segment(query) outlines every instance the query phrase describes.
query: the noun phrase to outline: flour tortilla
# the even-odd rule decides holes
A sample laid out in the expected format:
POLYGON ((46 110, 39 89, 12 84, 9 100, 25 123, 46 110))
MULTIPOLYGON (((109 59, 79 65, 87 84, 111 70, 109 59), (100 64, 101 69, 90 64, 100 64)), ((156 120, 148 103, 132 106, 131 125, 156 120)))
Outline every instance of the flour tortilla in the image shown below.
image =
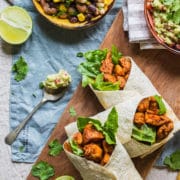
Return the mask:
MULTIPOLYGON (((120 142, 118 140, 116 145, 109 161, 105 166, 103 166, 88 160, 82 157, 72 154, 74 153, 69 152, 65 149, 66 154, 69 159, 80 173, 83 179, 86 180, 133 180, 142 180, 142 179, 138 172, 135 168, 134 165, 125 149, 120 142)), ((78 132, 74 129, 75 127, 73 123, 70 123, 65 129, 70 133, 67 134, 71 136, 73 135, 69 132, 78 132)))
POLYGON ((119 102, 126 101, 128 96, 128 98, 130 98, 136 96, 136 95, 149 96, 153 94, 159 94, 158 92, 147 77, 140 69, 135 63, 131 57, 127 56, 130 59, 131 63, 131 70, 129 76, 129 77, 123 90, 107 91, 103 91, 95 90, 90 84, 90 87, 94 93, 97 97, 99 101, 105 109, 109 108, 119 103, 119 102))
MULTIPOLYGON (((153 152, 162 146, 172 137, 173 137, 173 134, 179 130, 180 130, 180 122, 176 115, 174 113, 170 106, 163 100, 165 104, 167 111, 166 115, 172 120, 174 124, 174 128, 167 137, 158 143, 154 143, 153 145, 147 145, 141 142, 139 142, 131 138, 133 125, 133 121, 134 117, 137 107, 141 100, 145 98, 145 96, 142 96, 137 94, 136 96, 130 98, 126 97, 126 102, 125 100, 114 106, 116 109, 118 113, 118 121, 119 129, 118 127, 117 137, 119 141, 123 144, 131 158, 141 156, 143 157, 153 152)), ((107 119, 108 115, 110 112, 112 108, 110 108, 106 110, 92 117, 92 118, 100 120, 103 124, 107 119)), ((67 126, 66 129, 67 134, 71 134, 72 129, 67 126)), ((77 131, 76 123, 73 124, 75 130, 77 131)), ((152 97, 155 94, 151 94, 152 97)))

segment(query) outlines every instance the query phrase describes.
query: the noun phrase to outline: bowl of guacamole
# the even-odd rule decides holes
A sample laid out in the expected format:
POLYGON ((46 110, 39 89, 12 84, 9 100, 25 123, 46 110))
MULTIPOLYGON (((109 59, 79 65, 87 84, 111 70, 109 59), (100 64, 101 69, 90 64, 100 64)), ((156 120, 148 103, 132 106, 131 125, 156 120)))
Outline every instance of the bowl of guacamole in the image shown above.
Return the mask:
POLYGON ((180 56, 180 0, 145 0, 145 4, 144 8, 145 16, 147 23, 148 26, 151 32, 157 41, 167 49, 174 53, 179 54, 180 56))

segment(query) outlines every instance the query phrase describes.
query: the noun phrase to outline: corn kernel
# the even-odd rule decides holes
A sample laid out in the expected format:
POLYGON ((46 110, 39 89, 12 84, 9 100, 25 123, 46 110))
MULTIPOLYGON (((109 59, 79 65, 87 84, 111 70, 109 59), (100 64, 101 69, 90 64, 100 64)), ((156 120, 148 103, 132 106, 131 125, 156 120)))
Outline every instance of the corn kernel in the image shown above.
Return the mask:
POLYGON ((89 5, 92 3, 90 1, 86 1, 86 4, 89 5))
POLYGON ((54 3, 58 3, 62 1, 60 0, 53 0, 54 3))
POLYGON ((109 0, 104 0, 104 4, 106 5, 109 4, 109 0))
POLYGON ((83 13, 79 13, 77 16, 79 21, 81 22, 85 21, 85 17, 83 13))
POLYGON ((59 9, 61 12, 67 12, 67 9, 64 4, 60 4, 59 9))

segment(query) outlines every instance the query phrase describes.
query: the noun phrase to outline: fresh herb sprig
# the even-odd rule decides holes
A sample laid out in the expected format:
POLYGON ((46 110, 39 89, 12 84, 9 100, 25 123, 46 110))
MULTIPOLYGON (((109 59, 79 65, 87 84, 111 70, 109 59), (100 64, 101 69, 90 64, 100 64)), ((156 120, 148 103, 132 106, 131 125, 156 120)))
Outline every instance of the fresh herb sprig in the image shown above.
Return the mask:
POLYGON ((14 63, 12 67, 12 71, 16 73, 15 77, 14 78, 15 80, 19 82, 20 81, 24 79, 25 79, 26 76, 29 70, 28 65, 24 58, 21 56, 20 56, 18 60, 14 63))
POLYGON ((54 172, 54 167, 46 162, 45 161, 41 161, 37 163, 38 164, 33 165, 31 172, 33 176, 38 177, 39 177, 40 180, 47 180, 54 175, 55 171, 54 172))
POLYGON ((171 170, 180 170, 180 150, 178 150, 174 152, 169 156, 167 156, 164 160, 164 164, 168 166, 171 170))
POLYGON ((82 132, 87 123, 92 123, 98 131, 100 131, 104 134, 106 142, 109 144, 116 144, 115 134, 116 134, 118 127, 118 114, 115 108, 113 107, 107 118, 107 119, 103 126, 100 121, 92 118, 88 118, 80 117, 77 119, 77 125, 80 132, 82 132))
POLYGON ((48 154, 52 156, 56 156, 60 154, 63 150, 63 146, 61 145, 57 139, 56 139, 52 141, 51 141, 48 146, 49 146, 49 153, 48 154))
MULTIPOLYGON (((101 73, 100 69, 102 62, 106 57, 108 52, 108 49, 105 49, 101 50, 95 50, 84 53, 83 57, 84 57, 86 61, 81 63, 78 67, 78 71, 82 74, 82 87, 86 87, 88 85, 92 85, 94 89, 99 90, 105 91, 112 90, 119 90, 119 81, 118 83, 104 82, 103 80, 103 76, 101 73)), ((117 47, 113 45, 111 49, 112 60, 114 64, 118 64, 119 60, 122 56, 122 54, 118 51, 117 47)))
POLYGON ((75 117, 77 114, 74 108, 75 107, 70 107, 69 112, 72 117, 75 117))

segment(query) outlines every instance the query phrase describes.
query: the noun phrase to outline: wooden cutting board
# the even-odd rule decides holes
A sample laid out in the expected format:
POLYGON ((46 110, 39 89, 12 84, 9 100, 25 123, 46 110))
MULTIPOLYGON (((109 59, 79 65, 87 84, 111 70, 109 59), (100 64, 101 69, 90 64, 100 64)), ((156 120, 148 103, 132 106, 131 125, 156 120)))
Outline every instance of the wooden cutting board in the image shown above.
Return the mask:
MULTIPOLYGON (((111 48, 112 44, 116 45, 123 54, 126 55, 132 56, 134 60, 137 64, 142 70, 149 78, 157 89, 162 95, 167 102, 171 105, 178 117, 180 117, 180 98, 179 94, 180 90, 180 56, 172 54, 165 50, 140 50, 138 44, 130 44, 128 41, 128 36, 123 30, 122 26, 123 22, 123 17, 121 9, 118 14, 106 36, 100 47, 101 48, 111 48)), ((69 102, 64 112, 60 118, 47 143, 41 153, 37 161, 38 162, 42 160, 47 162, 54 166, 55 170, 55 175, 52 179, 65 174, 74 176, 77 180, 81 180, 80 175, 67 158, 63 151, 59 156, 53 157, 48 155, 49 148, 48 147, 49 142, 57 138, 62 144, 67 137, 64 130, 64 126, 71 122, 75 121, 76 118, 70 116, 69 111, 70 107, 74 107, 76 111, 78 116, 89 116, 94 115, 99 112, 103 111, 103 107, 99 103, 92 91, 88 88, 83 89, 80 84, 69 102)), ((160 150, 159 150, 143 159, 138 158, 134 158, 133 161, 137 169, 144 179, 146 177, 150 169, 160 150)), ((37 180, 30 173, 26 180, 37 180)))

